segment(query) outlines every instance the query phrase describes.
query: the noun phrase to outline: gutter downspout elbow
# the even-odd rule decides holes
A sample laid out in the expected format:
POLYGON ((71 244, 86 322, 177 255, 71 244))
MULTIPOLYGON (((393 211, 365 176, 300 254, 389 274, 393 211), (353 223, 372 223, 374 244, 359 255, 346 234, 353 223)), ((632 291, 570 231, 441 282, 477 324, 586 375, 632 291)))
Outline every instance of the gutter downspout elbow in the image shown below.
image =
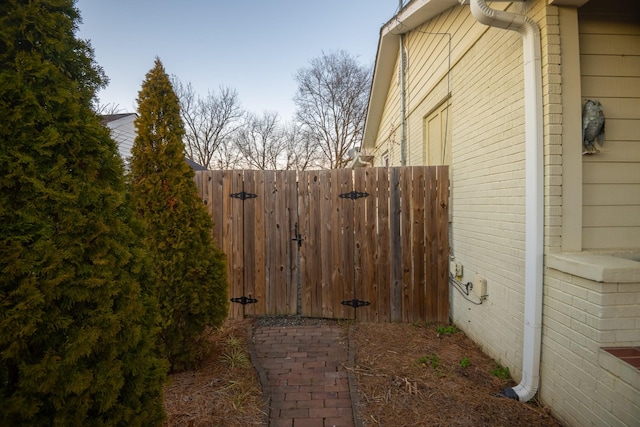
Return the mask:
POLYGON ((522 380, 517 386, 501 391, 505 396, 525 402, 530 400, 537 392, 540 380, 540 364, 542 324, 544 213, 543 109, 542 96, 542 72, 540 30, 537 24, 531 19, 523 15, 491 9, 486 5, 485 0, 470 0, 471 13, 479 23, 518 32, 523 38, 525 126, 525 207, 526 211, 525 228, 525 274, 523 355, 522 380))

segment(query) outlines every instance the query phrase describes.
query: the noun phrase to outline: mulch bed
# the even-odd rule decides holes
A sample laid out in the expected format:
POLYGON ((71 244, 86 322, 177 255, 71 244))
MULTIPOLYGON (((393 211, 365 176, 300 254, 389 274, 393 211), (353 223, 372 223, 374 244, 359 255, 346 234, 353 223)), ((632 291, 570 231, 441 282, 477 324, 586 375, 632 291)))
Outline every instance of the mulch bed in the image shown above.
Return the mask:
POLYGON ((248 331, 251 321, 227 321, 220 329, 207 331, 207 342, 210 346, 208 356, 198 369, 174 374, 170 376, 170 382, 165 388, 165 410, 168 414, 164 426, 209 427, 244 427, 265 425, 266 416, 263 410, 262 392, 259 379, 250 361, 248 342, 248 331))
POLYGON ((447 329, 447 325, 387 324, 361 324, 353 325, 352 335, 356 350, 354 371, 358 387, 360 419, 365 426, 509 426, 562 426, 547 410, 535 401, 524 403, 498 396, 500 391, 515 384, 512 380, 499 378, 491 373, 499 366, 461 331, 450 334, 437 332, 444 330, 451 332, 456 329, 447 329))
MULTIPOLYGON (((463 333, 454 329, 447 329, 447 333, 438 333, 449 325, 357 323, 348 322, 336 322, 345 328, 345 334, 350 327, 351 346, 355 349, 354 365, 347 367, 354 376, 357 389, 359 418, 364 426, 400 427, 405 426, 507 426, 511 427, 532 426, 556 427, 561 425, 535 398, 526 404, 499 396, 500 390, 515 385, 512 380, 499 378, 491 373, 497 369, 497 364, 463 333)), ((331 320, 287 317, 250 319, 242 321, 228 321, 218 330, 209 331, 206 338, 210 346, 210 354, 199 369, 170 375, 171 382, 165 388, 166 426, 211 426, 232 427, 267 426, 264 402, 258 375, 251 365, 249 353, 250 346, 249 327, 337 324, 331 320)))

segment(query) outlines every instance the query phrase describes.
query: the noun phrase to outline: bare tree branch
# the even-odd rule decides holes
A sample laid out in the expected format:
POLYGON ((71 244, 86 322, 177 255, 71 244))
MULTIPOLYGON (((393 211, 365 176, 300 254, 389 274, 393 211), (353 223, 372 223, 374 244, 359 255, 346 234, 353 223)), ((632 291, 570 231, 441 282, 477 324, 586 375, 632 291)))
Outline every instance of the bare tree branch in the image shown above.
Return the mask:
POLYGON ((172 82, 174 89, 180 100, 181 115, 185 125, 186 135, 185 147, 187 157, 201 164, 211 168, 216 166, 212 161, 219 147, 223 144, 227 144, 225 150, 229 148, 228 141, 236 130, 241 126, 244 113, 240 105, 236 91, 228 87, 221 87, 217 93, 209 91, 204 99, 196 94, 191 83, 182 84, 177 77, 173 75, 172 82))
POLYGON ((297 107, 296 117, 312 140, 316 140, 323 155, 331 168, 345 167, 349 161, 348 151, 361 143, 371 79, 371 69, 360 65, 354 58, 344 51, 339 51, 328 55, 323 53, 321 57, 312 60, 309 68, 299 70, 296 76, 298 90, 294 99, 297 107))
POLYGON ((303 130, 298 123, 293 122, 283 127, 283 131, 285 142, 286 164, 285 169, 305 170, 316 169, 321 169, 328 168, 319 148, 319 145, 309 132, 303 130))
POLYGON ((272 170, 283 169, 285 156, 286 142, 279 124, 278 114, 275 112, 265 112, 262 116, 248 115, 245 126, 238 131, 235 139, 237 148, 242 154, 244 160, 250 168, 262 170, 272 170))
POLYGON ((93 108, 96 114, 100 116, 119 114, 124 112, 124 109, 121 108, 119 104, 111 103, 101 104, 98 99, 94 104, 93 108))

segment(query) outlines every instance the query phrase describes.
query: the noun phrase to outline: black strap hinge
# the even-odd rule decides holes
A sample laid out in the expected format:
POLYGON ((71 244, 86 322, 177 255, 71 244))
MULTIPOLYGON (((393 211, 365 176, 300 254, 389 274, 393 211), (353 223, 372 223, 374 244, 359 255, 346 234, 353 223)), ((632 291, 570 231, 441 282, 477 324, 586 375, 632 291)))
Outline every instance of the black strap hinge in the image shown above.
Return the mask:
POLYGON ((231 298, 230 301, 235 303, 239 303, 243 305, 257 303, 258 301, 257 299, 249 297, 243 296, 241 297, 231 298))
POLYGON ((345 300, 340 303, 343 305, 345 305, 357 308, 370 305, 371 303, 368 301, 359 300, 354 298, 355 299, 349 300, 345 300))

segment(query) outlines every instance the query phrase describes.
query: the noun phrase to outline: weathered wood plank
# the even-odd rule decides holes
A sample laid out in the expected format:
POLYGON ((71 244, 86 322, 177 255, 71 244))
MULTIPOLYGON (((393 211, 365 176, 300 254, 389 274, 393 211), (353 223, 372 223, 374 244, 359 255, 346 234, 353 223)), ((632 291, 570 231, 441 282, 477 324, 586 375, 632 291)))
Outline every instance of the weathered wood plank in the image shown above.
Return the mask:
POLYGON ((391 274, 390 251, 391 247, 390 234, 389 209, 389 174, 387 168, 379 168, 375 171, 377 175, 377 211, 376 220, 377 234, 375 250, 376 278, 377 296, 378 302, 377 317, 377 321, 386 322, 391 321, 391 274))
POLYGON ((376 251, 376 222, 378 198, 377 181, 377 174, 374 169, 368 168, 365 171, 365 184, 366 192, 370 194, 366 199, 365 224, 365 238, 363 239, 364 251, 365 256, 362 263, 363 272, 362 277, 366 293, 367 299, 371 304, 367 310, 363 320, 374 322, 378 321, 379 310, 377 278, 375 261, 376 251))
POLYGON ((400 168, 401 190, 401 229, 402 253, 402 321, 407 322, 411 321, 410 313, 412 309, 413 284, 411 272, 413 255, 411 249, 412 238, 411 237, 412 230, 411 205, 412 179, 411 175, 412 171, 410 168, 400 168))
MULTIPOLYGON (((229 220, 230 235, 229 236, 229 252, 231 255, 231 288, 230 297, 235 298, 244 296, 243 272, 244 270, 244 249, 243 217, 244 203, 241 199, 231 198, 230 194, 238 193, 243 191, 243 171, 236 171, 231 174, 231 190, 227 195, 230 199, 230 204, 231 210, 229 220)), ((244 317, 244 306, 237 303, 231 303, 230 306, 232 313, 231 317, 241 319, 244 317)))
POLYGON ((303 171, 299 173, 298 182, 298 209, 299 217, 298 221, 299 227, 299 232, 304 240, 300 250, 300 260, 301 282, 300 290, 301 294, 301 312, 303 316, 312 316, 312 311, 313 288, 312 284, 314 279, 312 269, 315 264, 315 260, 313 256, 314 242, 311 229, 313 221, 310 209, 311 191, 309 185, 311 178, 311 172, 303 171))
MULTIPOLYGON (((343 231, 341 235, 342 239, 341 254, 343 277, 342 299, 340 301, 340 307, 343 308, 343 318, 347 318, 351 319, 355 318, 355 309, 349 306, 342 305, 341 302, 347 300, 351 300, 355 298, 354 289, 355 268, 354 261, 354 205, 359 199, 355 200, 349 199, 341 199, 343 202, 343 206, 341 218, 343 231)), ((339 169, 340 183, 340 194, 347 193, 354 191, 353 182, 353 173, 352 169, 339 169)))
POLYGON ((217 170, 213 171, 207 171, 207 179, 203 180, 204 189, 203 192, 203 199, 206 203, 208 211, 212 218, 213 224, 212 236, 214 242, 218 247, 222 248, 222 244, 224 225, 224 214, 223 216, 224 205, 227 201, 225 197, 223 197, 223 182, 224 172, 222 171, 217 170))
POLYGON ((332 207, 331 221, 333 226, 332 241, 332 253, 331 306, 335 318, 343 318, 343 308, 340 304, 343 299, 342 291, 345 282, 344 277, 344 272, 342 268, 343 261, 342 257, 343 243, 341 237, 343 231, 342 218, 344 206, 344 199, 338 198, 342 191, 341 190, 339 170, 330 170, 331 188, 331 199, 332 207))
POLYGON ((343 231, 342 218, 344 206, 344 199, 338 198, 342 191, 339 172, 338 170, 330 170, 331 191, 331 198, 332 210, 330 219, 332 223, 332 251, 331 294, 331 300, 324 303, 332 309, 334 318, 344 318, 344 308, 340 303, 344 299, 342 291, 345 285, 342 250, 344 250, 343 245, 344 244, 341 238, 343 231))
POLYGON ((402 269, 403 247, 401 239, 401 216, 402 212, 401 201, 401 191, 400 168, 389 168, 390 216, 389 215, 390 226, 390 260, 391 264, 390 275, 390 321, 399 323, 402 319, 402 269))
POLYGON ((276 232, 275 225, 277 221, 276 216, 276 200, 273 194, 276 189, 276 176, 274 171, 264 171, 265 193, 265 225, 266 241, 265 270, 266 292, 265 300, 266 306, 266 314, 277 314, 277 304, 278 286, 276 273, 277 265, 277 257, 276 253, 278 244, 277 240, 279 236, 276 232))
POLYGON ((449 217, 449 191, 450 186, 449 177, 449 166, 439 166, 437 169, 437 180, 438 198, 434 208, 437 209, 438 225, 438 238, 439 242, 438 253, 438 318, 439 322, 447 322, 449 319, 449 312, 450 308, 448 279, 449 275, 449 257, 450 249, 448 221, 449 217))
POLYGON ((254 269, 255 293, 255 298, 258 300, 252 312, 256 315, 263 315, 267 314, 266 307, 266 297, 267 293, 266 284, 266 273, 265 269, 266 263, 266 249, 267 241, 265 221, 265 210, 266 196, 264 178, 264 173, 258 171, 254 171, 254 193, 258 196, 250 201, 253 208, 253 234, 249 237, 255 241, 254 247, 255 249, 254 264, 248 267, 254 269))
POLYGON ((284 231, 283 242, 286 243, 286 263, 285 270, 287 285, 286 296, 287 294, 287 314, 292 315, 297 314, 298 310, 298 246, 297 241, 292 240, 295 236, 295 229, 297 225, 297 174, 295 170, 284 171, 285 181, 286 201, 285 206, 286 226, 284 231))
MULTIPOLYGON (((354 298, 364 301, 370 301, 368 288, 369 284, 365 282, 364 275, 367 268, 367 253, 369 249, 366 244, 366 211, 367 201, 371 196, 356 199, 353 202, 353 212, 354 254, 353 258, 354 262, 354 278, 353 282, 354 294, 354 298)), ((354 191, 366 193, 366 169, 362 168, 353 169, 353 187, 354 191)), ((354 314, 357 319, 364 320, 368 320, 368 312, 373 308, 370 306, 366 306, 356 309, 354 314)))
POLYGON ((425 216, 426 261, 425 279, 427 283, 426 296, 426 315, 427 319, 432 320, 438 319, 438 277, 437 270, 438 254, 437 250, 438 242, 438 226, 435 207, 434 207, 437 202, 436 171, 433 167, 426 170, 426 181, 425 196, 426 202, 429 207, 425 216))
POLYGON ((288 286, 289 272, 286 270, 288 265, 288 257, 287 252, 290 245, 287 212, 286 199, 285 173, 275 173, 275 185, 273 193, 271 195, 274 199, 275 212, 274 217, 275 223, 272 225, 276 244, 274 271, 275 288, 276 290, 275 307, 277 315, 285 315, 289 313, 287 293, 288 286))
POLYGON ((412 220, 413 224, 412 231, 412 238, 413 266, 412 277, 413 283, 412 308, 410 318, 411 321, 422 321, 426 320, 426 309, 425 305, 426 291, 425 268, 426 261, 425 254, 425 188, 426 184, 425 179, 426 168, 420 166, 416 167, 412 167, 413 178, 412 191, 412 220))
MULTIPOLYGON (((241 219, 243 223, 243 275, 244 295, 251 298, 256 298, 255 275, 256 254, 255 225, 255 213, 256 197, 243 201, 243 214, 241 219)), ((248 193, 256 194, 255 171, 251 170, 244 170, 243 190, 248 193)), ((244 314, 251 316, 255 315, 255 304, 247 304, 244 309, 244 314)))
POLYGON ((320 316, 327 318, 335 318, 332 287, 333 273, 333 236, 332 234, 335 227, 332 221, 328 220, 332 216, 333 206, 331 188, 331 174, 327 171, 323 171, 317 175, 318 180, 316 184, 319 190, 317 194, 317 198, 319 205, 315 215, 318 224, 319 236, 318 251, 316 254, 316 261, 319 265, 318 273, 319 277, 319 286, 318 291, 320 298, 320 316))
POLYGON ((320 193, 319 172, 315 171, 308 174, 309 197, 308 204, 309 207, 307 212, 310 226, 309 235, 304 245, 309 263, 306 265, 308 281, 308 288, 307 288, 309 303, 308 312, 311 317, 321 317, 323 309, 322 290, 322 275, 321 266, 318 262, 318 254, 322 252, 321 229, 322 224, 319 216, 320 208, 320 193))

